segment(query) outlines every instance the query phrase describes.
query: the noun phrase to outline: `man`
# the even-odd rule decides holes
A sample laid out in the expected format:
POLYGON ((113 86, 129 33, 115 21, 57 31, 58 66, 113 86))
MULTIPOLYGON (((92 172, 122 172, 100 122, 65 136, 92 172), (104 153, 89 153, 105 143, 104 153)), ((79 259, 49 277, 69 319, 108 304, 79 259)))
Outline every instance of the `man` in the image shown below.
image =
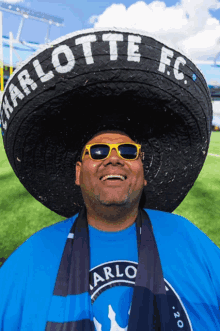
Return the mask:
POLYGON ((210 239, 188 220, 172 213, 189 191, 198 176, 206 157, 210 140, 212 109, 210 97, 206 83, 201 73, 187 57, 142 32, 116 29, 79 31, 55 41, 51 46, 33 56, 19 67, 10 80, 4 93, 1 111, 1 118, 4 146, 11 165, 22 184, 39 202, 68 219, 38 231, 21 245, 6 261, 0 271, 0 330, 47 330, 91 330, 102 331, 177 330, 212 331, 220 329, 220 250, 210 239))
MULTIPOLYGON (((87 210, 87 217, 88 223, 98 229, 105 231, 120 231, 132 225, 137 217, 139 205, 143 189, 148 183, 144 178, 144 173, 142 161, 140 153, 136 160, 126 160, 121 158, 114 148, 108 158, 98 162, 90 158, 88 154, 85 154, 83 162, 77 162, 76 167, 76 184, 81 187, 83 198, 85 202, 87 210)), ((90 140, 87 145, 97 143, 101 144, 106 143, 112 144, 115 143, 136 143, 125 134, 109 132, 111 133, 100 133, 90 140)), ((82 149, 84 154, 86 148, 82 149)))

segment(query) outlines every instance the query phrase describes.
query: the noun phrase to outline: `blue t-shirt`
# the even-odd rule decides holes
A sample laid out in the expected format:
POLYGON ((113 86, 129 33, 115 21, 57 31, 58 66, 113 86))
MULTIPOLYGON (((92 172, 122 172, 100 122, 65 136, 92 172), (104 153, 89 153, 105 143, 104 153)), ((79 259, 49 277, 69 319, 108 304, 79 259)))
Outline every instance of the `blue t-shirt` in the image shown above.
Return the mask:
MULTIPOLYGON (((188 220, 180 216, 164 212, 146 209, 151 220, 161 262, 166 288, 170 313, 170 330, 175 331, 179 330, 210 331, 220 330, 220 249, 200 230, 188 220)), ((40 230, 23 243, 19 248, 15 250, 0 269, 0 331, 7 331, 44 331, 49 316, 55 322, 62 322, 63 317, 60 311, 52 311, 51 300, 62 255, 68 234, 78 214, 71 218, 40 230)), ((117 232, 106 232, 98 230, 89 225, 90 241, 90 283, 91 295, 94 301, 91 312, 97 331, 121 331, 127 329, 130 308, 137 269, 138 255, 135 223, 127 229, 117 232)), ((73 307, 74 320, 81 319, 82 314, 80 302, 73 307)))

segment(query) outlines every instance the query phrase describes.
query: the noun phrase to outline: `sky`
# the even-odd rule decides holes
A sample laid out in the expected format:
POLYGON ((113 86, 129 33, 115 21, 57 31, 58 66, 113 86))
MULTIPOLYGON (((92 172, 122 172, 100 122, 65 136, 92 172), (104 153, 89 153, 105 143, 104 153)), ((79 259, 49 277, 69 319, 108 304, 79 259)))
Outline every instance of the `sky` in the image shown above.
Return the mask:
MULTIPOLYGON (((143 30, 164 39, 164 42, 172 42, 177 48, 182 49, 189 58, 194 61, 203 74, 206 80, 209 85, 220 85, 220 0, 185 0, 177 1, 173 0, 157 1, 146 1, 124 0, 109 1, 77 0, 48 0, 50 1, 39 0, 25 1, 7 0, 6 2, 22 6, 32 10, 62 18, 64 21, 64 27, 59 27, 52 25, 50 31, 50 42, 69 33, 79 30, 100 27, 113 27, 133 28, 143 30), (216 63, 219 67, 213 65, 216 58, 216 63)), ((48 25, 45 23, 30 19, 25 19, 22 31, 20 37, 21 41, 44 44, 48 25)), ((22 17, 3 11, 3 18, 2 22, 3 30, 3 35, 9 37, 9 32, 12 32, 14 38, 16 38, 19 26, 22 17)), ((34 47, 30 50, 26 45, 18 44, 14 44, 13 60, 14 64, 25 59, 33 53, 34 47)), ((9 64, 9 47, 3 47, 4 61, 9 64)), ((7 45, 7 40, 4 38, 4 44, 7 45)), ((40 46, 35 45, 35 49, 40 46)))
MULTIPOLYGON (((204 75, 208 83, 214 85, 220 84, 220 68, 214 66, 214 58, 220 66, 220 0, 183 0, 178 2, 174 0, 158 1, 141 1, 129 0, 103 1, 81 0, 51 0, 47 1, 41 0, 24 1, 8 0, 6 2, 19 5, 42 13, 59 17, 64 20, 64 27, 59 27, 52 25, 50 31, 50 40, 52 41, 58 38, 74 31, 96 27, 123 27, 140 29, 160 37, 166 41, 170 41, 180 49, 182 49, 197 65, 204 75)), ((44 44, 47 32, 47 24, 42 22, 30 19, 25 19, 22 31, 21 30, 20 41, 29 41, 44 44)), ((3 35, 8 36, 11 31, 15 40, 21 19, 21 16, 2 11, 3 15, 3 35)), ((14 44, 13 60, 14 64, 25 59, 33 53, 33 48, 29 50, 22 45, 14 44)), ((9 64, 9 48, 4 47, 4 61, 9 64)), ((7 40, 4 40, 4 44, 7 44, 7 40)))
MULTIPOLYGON (((170 41, 180 49, 182 49, 197 65, 204 74, 208 84, 220 84, 220 68, 213 66, 215 57, 220 66, 220 0, 184 0, 177 2, 175 0, 157 1, 147 1, 123 0, 119 1, 65 0, 51 0, 47 1, 41 0, 25 1, 7 0, 6 2, 19 5, 42 13, 59 17, 64 20, 64 27, 59 27, 52 25, 50 31, 50 40, 53 41, 59 37, 78 30, 96 27, 123 27, 140 29, 160 37, 165 40, 170 41)), ((20 38, 20 40, 28 42, 29 41, 44 44, 47 32, 47 24, 42 22, 30 19, 25 19, 20 38)), ((10 31, 16 39, 19 26, 22 17, 3 11, 3 35, 8 36, 10 31)), ((13 54, 13 62, 15 63, 26 58, 33 53, 33 48, 28 51, 23 51, 29 49, 19 44, 13 44, 17 48, 13 54)), ((9 63, 9 48, 4 47, 4 60, 9 63)))

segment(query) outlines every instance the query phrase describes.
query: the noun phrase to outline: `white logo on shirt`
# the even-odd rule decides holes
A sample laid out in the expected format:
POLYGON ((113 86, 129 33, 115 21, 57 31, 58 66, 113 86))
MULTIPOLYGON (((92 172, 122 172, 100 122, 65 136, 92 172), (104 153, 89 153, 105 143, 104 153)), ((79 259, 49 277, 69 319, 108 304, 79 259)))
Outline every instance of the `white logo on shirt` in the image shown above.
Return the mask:
MULTIPOLYGON (((110 331, 127 331, 128 326, 127 326, 124 328, 120 327, 116 321, 116 314, 111 305, 108 306, 109 310, 108 317, 109 318, 111 322, 111 326, 110 331)), ((97 331, 102 331, 102 327, 101 323, 98 322, 95 317, 93 318, 95 326, 97 331)), ((131 307, 128 313, 130 316, 130 313, 131 307)))
MULTIPOLYGON (((116 291, 112 296, 111 288, 119 286, 134 288, 136 278, 138 263, 136 262, 124 260, 114 260, 116 261, 111 261, 98 265, 90 270, 90 293, 92 304, 94 304, 94 310, 96 318, 94 316, 93 320, 95 325, 96 331, 127 331, 128 326, 123 328, 117 323, 120 321, 124 321, 123 327, 129 318, 130 311, 126 305, 123 307, 117 304, 118 297, 115 295, 116 291), (102 295, 107 289, 109 293, 105 293, 105 300, 100 299, 102 295), (98 306, 95 305, 97 301, 98 306), (95 306, 99 308, 96 310, 95 306)), ((165 286, 169 308, 170 317, 169 324, 169 330, 178 331, 193 331, 192 325, 186 309, 181 299, 178 294, 169 282, 164 277, 165 286)))

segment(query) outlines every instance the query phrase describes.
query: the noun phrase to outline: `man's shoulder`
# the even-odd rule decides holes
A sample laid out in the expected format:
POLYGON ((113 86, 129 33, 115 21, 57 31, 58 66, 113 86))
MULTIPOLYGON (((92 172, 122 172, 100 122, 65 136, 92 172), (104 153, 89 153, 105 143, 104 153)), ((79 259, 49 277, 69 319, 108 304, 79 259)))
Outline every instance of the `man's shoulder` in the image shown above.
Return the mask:
POLYGON ((174 222, 178 220, 188 224, 190 222, 192 224, 190 220, 180 215, 172 213, 159 210, 147 209, 144 208, 144 211, 146 211, 148 215, 152 218, 152 220, 156 219, 159 220, 163 220, 165 219, 171 222, 174 222))
POLYGON ((78 215, 79 214, 75 214, 75 215, 69 218, 59 222, 53 224, 48 226, 44 227, 36 232, 28 239, 46 236, 50 235, 68 235, 69 232, 78 215))
POLYGON ((189 242, 193 245, 196 243, 206 243, 206 247, 217 249, 219 252, 219 247, 208 237, 206 233, 202 231, 199 227, 190 220, 180 215, 162 211, 147 209, 143 209, 146 211, 150 218, 156 238, 160 238, 165 237, 171 240, 174 238, 178 238, 179 241, 183 240, 187 240, 188 244, 189 242))
POLYGON ((29 243, 34 244, 32 243, 36 241, 38 242, 39 241, 44 242, 42 241, 52 239, 53 242, 60 238, 68 236, 68 234, 78 214, 74 215, 74 216, 64 220, 48 226, 42 228, 30 236, 24 243, 29 243))
POLYGON ((8 264, 7 260, 12 262, 20 257, 28 258, 32 259, 33 258, 41 255, 45 256, 51 253, 55 254, 65 245, 66 239, 71 228, 78 214, 77 214, 72 217, 43 228, 34 233, 12 252, 12 253, 6 260, 4 264, 8 264))
POLYGON ((153 227, 155 231, 158 231, 162 233, 165 232, 170 231, 170 233, 181 233, 181 234, 190 232, 190 233, 194 232, 201 233, 203 232, 194 224, 188 219, 180 215, 168 212, 157 210, 148 209, 144 209, 147 213, 150 218, 153 227))

